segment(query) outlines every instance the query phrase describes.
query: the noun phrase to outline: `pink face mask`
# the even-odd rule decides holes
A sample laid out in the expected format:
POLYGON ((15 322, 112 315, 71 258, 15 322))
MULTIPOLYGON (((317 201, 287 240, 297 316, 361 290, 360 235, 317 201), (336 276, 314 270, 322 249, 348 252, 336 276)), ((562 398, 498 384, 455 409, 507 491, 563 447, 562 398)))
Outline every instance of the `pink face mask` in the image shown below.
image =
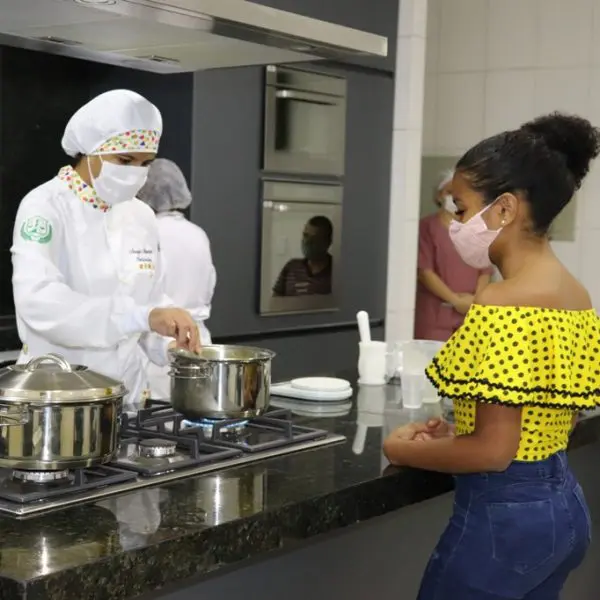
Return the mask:
POLYGON ((450 223, 449 230, 449 234, 452 242, 463 261, 468 265, 476 269, 482 269, 490 267, 492 264, 489 255, 489 249, 503 228, 493 231, 488 228, 482 216, 484 212, 491 208, 492 204, 483 209, 464 223, 454 220, 450 223))

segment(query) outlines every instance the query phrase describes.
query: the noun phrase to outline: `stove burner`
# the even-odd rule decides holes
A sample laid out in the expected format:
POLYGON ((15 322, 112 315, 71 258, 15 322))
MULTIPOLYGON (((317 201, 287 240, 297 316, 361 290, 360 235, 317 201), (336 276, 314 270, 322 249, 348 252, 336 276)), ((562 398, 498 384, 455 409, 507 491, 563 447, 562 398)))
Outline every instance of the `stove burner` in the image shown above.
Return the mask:
POLYGON ((245 429, 248 424, 248 420, 235 420, 211 418, 205 418, 196 421, 184 420, 181 424, 181 429, 194 428, 199 428, 203 431, 205 438, 211 438, 215 435, 235 436, 241 434, 245 429))
POLYGON ((149 439, 142 439, 138 444, 140 456, 147 458, 161 458, 175 455, 176 451, 176 442, 171 440, 166 440, 158 438, 153 438, 149 439))
POLYGON ((13 479, 23 482, 39 484, 45 484, 66 481, 69 477, 69 470, 51 471, 36 471, 14 470, 12 474, 13 479))

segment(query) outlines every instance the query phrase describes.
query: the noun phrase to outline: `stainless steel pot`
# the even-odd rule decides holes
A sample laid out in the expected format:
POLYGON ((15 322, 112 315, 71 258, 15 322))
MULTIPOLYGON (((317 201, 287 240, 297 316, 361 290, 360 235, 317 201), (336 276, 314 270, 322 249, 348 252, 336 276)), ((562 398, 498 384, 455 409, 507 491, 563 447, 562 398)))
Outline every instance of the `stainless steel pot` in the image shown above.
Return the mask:
POLYGON ((110 461, 117 448, 123 399, 126 392, 123 384, 79 365, 71 365, 59 355, 49 354, 34 359, 24 365, 12 365, 0 371, 0 467, 10 467, 22 470, 48 471, 89 466, 110 461))
POLYGON ((271 375, 271 360, 275 355, 272 351, 259 348, 230 345, 212 345, 203 347, 198 355, 184 350, 171 350, 171 401, 174 409, 189 419, 216 418, 247 418, 261 415, 269 406, 271 375))

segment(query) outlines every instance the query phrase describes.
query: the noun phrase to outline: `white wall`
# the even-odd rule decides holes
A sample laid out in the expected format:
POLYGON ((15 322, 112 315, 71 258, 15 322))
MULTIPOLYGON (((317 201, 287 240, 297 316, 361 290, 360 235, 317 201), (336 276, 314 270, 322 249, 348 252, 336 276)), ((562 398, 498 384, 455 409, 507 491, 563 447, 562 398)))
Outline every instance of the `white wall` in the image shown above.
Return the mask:
MULTIPOLYGON (((600 0, 429 0, 428 10, 423 145, 423 154, 428 156, 459 155, 482 138, 519 125, 530 118, 555 110, 578 113, 600 126, 600 0)), ((600 164, 598 160, 577 199, 575 242, 554 242, 557 253, 566 265, 585 283, 592 294, 596 309, 600 309, 600 164)))
POLYGON ((427 0, 400 0, 395 86, 395 92, 389 226, 386 323, 386 339, 391 340, 411 339, 413 334, 414 310, 415 302, 418 225, 420 205, 420 180, 423 128, 423 102, 425 71, 425 54, 427 15, 427 0))

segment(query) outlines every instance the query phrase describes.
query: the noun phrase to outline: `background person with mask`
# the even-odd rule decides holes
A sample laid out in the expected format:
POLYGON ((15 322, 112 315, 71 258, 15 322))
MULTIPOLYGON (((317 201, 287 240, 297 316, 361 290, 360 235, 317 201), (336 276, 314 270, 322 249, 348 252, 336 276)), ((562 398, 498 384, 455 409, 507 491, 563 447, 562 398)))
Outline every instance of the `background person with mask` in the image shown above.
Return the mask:
POLYGON ((482 289, 489 283, 492 272, 491 268, 476 269, 464 263, 450 240, 448 229, 455 217, 456 209, 452 196, 451 187, 454 171, 448 171, 441 175, 434 199, 439 209, 433 214, 423 218, 419 224, 418 277, 416 300, 414 337, 420 339, 447 341, 462 323, 465 315, 473 302, 474 294, 482 289))
MULTIPOLYGON (((179 306, 186 308, 199 326, 201 343, 208 346, 211 342, 211 336, 205 324, 206 319, 210 316, 211 304, 216 282, 216 273, 212 260, 209 238, 204 231, 198 226, 188 221, 182 212, 191 205, 192 196, 184 176, 176 164, 166 159, 157 159, 150 166, 147 182, 139 193, 139 198, 150 206, 157 216, 161 252, 165 268, 165 287, 167 295, 179 306)), ((147 367, 152 398, 159 399, 168 399, 170 395, 170 380, 167 367, 151 364, 147 367)))
POLYGON ((295 258, 287 262, 281 271, 273 288, 273 296, 279 296, 324 295, 332 293, 332 266, 333 258, 329 252, 333 239, 333 226, 329 218, 322 216, 313 216, 305 225, 302 238, 302 252, 305 258, 295 258))
POLYGON ((19 362, 52 352, 62 355, 71 363, 85 365, 96 371, 124 382, 128 390, 126 409, 137 409, 147 393, 147 378, 144 366, 144 353, 155 363, 166 364, 169 338, 176 338, 178 344, 192 350, 199 350, 199 337, 195 322, 187 311, 174 307, 164 292, 164 273, 161 263, 156 220, 151 210, 135 196, 146 180, 148 165, 155 158, 162 129, 162 118, 157 108, 140 95, 128 90, 114 90, 96 97, 77 111, 68 122, 62 141, 63 150, 75 160, 75 167, 63 167, 55 178, 34 189, 22 200, 17 213, 12 246, 13 288, 18 330, 23 347, 19 362))

